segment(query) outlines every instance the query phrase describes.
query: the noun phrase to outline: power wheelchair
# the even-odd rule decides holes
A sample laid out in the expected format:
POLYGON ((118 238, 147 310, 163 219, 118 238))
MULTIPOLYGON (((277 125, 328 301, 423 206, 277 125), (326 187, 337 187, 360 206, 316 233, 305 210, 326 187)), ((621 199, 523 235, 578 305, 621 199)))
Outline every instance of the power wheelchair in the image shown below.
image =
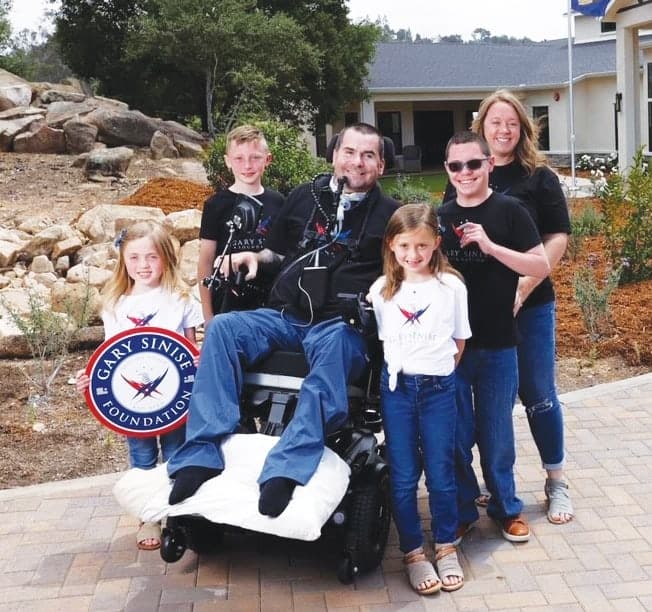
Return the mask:
MULTIPOLYGON (((329 535, 337 539, 340 556, 337 566, 337 577, 345 584, 353 581, 356 575, 375 569, 381 563, 386 547, 391 520, 388 469, 383 441, 378 392, 382 354, 374 329, 373 312, 360 295, 340 294, 340 299, 350 306, 350 323, 364 330, 366 337, 371 338, 370 359, 366 372, 348 388, 349 414, 347 422, 341 429, 328 436, 326 445, 349 465, 351 472, 348 488, 342 500, 322 529, 322 536, 329 535)), ((259 433, 279 437, 294 414, 300 387, 309 369, 303 353, 278 351, 256 364, 246 373, 241 398, 241 419, 239 433, 259 433)), ((227 525, 219 525, 197 516, 170 516, 162 533, 160 555, 167 563, 179 560, 188 548, 198 553, 214 551, 220 544, 227 525)), ((227 243, 212 276, 204 280, 204 284, 222 293, 221 311, 237 309, 239 299, 260 290, 244 281, 245 269, 225 278, 219 271, 222 261, 229 256, 227 243)), ((255 223, 255 203, 244 197, 234 210, 230 223, 231 236, 255 223)))

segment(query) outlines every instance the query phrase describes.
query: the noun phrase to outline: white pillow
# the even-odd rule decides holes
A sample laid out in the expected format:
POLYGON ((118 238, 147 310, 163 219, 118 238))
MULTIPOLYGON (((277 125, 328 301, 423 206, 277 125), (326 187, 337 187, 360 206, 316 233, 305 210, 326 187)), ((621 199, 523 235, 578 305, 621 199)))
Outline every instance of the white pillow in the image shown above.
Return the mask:
POLYGON ((221 475, 205 482, 192 497, 172 506, 167 503, 173 482, 168 477, 165 463, 151 470, 131 469, 115 484, 113 492, 120 506, 146 523, 159 521, 167 516, 200 515, 216 523, 231 525, 288 538, 312 541, 320 536, 322 526, 329 518, 345 494, 349 483, 350 468, 336 453, 326 448, 316 472, 305 486, 297 486, 286 510, 275 519, 258 513, 259 486, 257 480, 268 452, 277 442, 279 438, 261 434, 233 434, 221 443, 226 468, 221 475))

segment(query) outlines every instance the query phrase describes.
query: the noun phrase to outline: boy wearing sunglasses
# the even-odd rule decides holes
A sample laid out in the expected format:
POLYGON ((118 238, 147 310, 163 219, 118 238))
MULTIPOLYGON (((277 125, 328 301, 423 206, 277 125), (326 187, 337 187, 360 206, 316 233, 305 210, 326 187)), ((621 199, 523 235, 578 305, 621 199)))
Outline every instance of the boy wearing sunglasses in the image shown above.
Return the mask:
POLYGON ((522 502, 516 495, 513 469, 515 458, 515 450, 512 414, 518 387, 516 346, 518 339, 513 310, 513 299, 520 274, 543 278, 549 274, 550 268, 540 237, 533 221, 516 199, 493 192, 489 187, 489 175, 495 162, 483 137, 469 131, 456 133, 447 144, 445 165, 451 184, 456 188, 456 198, 445 202, 438 210, 443 249, 452 265, 463 275, 467 286, 471 337, 457 369, 456 388, 458 411, 456 442, 456 474, 458 490, 459 536, 463 535, 479 517, 474 500, 480 493, 472 465, 472 445, 477 442, 485 484, 492 495, 486 513, 499 524, 504 538, 515 543, 529 540, 530 531, 522 510, 522 502))

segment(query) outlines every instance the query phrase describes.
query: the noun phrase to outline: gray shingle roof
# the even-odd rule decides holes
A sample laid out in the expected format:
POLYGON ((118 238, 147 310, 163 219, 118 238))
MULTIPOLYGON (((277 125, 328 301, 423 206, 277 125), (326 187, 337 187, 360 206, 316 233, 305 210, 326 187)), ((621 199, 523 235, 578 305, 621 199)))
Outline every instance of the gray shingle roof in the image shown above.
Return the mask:
MULTIPOLYGON (((568 55, 566 38, 535 43, 511 44, 481 43, 377 43, 375 57, 370 68, 368 85, 370 92, 410 90, 464 90, 493 89, 499 87, 527 87, 552 86, 562 84, 568 80, 568 55)), ((573 74, 575 79, 591 74, 615 74, 616 68, 615 39, 579 44, 573 47, 573 74)))

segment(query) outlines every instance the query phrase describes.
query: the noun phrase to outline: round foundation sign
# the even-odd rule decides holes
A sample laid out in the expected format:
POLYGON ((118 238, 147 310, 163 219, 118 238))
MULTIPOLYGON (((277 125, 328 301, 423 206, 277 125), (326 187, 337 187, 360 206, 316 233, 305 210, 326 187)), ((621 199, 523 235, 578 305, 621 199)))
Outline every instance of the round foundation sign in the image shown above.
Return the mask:
POLYGON ((91 381, 86 393, 86 401, 93 415, 105 426, 119 433, 133 437, 146 437, 160 435, 177 428, 185 422, 196 371, 193 359, 199 352, 186 338, 172 331, 154 327, 138 327, 118 334, 108 339, 95 350, 85 370, 91 381))

